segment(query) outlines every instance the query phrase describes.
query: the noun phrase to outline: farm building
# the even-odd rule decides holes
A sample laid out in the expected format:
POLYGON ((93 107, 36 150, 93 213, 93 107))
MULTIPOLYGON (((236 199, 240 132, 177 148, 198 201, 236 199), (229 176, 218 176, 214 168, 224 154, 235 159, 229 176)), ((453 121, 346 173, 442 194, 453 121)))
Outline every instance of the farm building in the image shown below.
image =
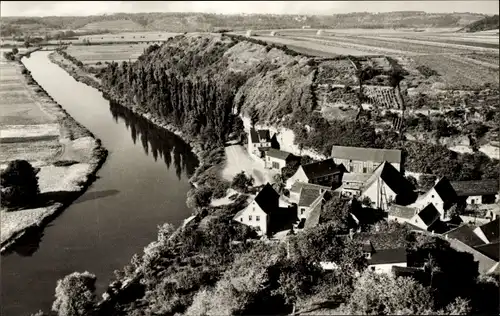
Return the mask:
POLYGON ((318 30, 316 34, 317 36, 321 36, 324 35, 324 31, 320 29, 321 30, 318 30))
POLYGON ((247 30, 246 35, 247 37, 254 36, 255 36, 255 32, 252 30, 247 30))
POLYGON ((385 161, 391 164, 394 168, 400 172, 402 171, 402 152, 399 150, 353 147, 345 146, 332 146, 331 156, 337 164, 343 164, 349 172, 369 174, 373 173, 376 168, 385 161))
POLYGON ((412 205, 420 209, 427 206, 430 203, 432 203, 441 215, 441 219, 444 220, 446 217, 446 213, 451 207, 457 203, 458 198, 456 193, 449 181, 444 177, 437 181, 433 188, 418 198, 416 202, 412 205))
POLYGON ((470 181, 458 181, 450 182, 457 194, 458 198, 467 204, 471 205, 476 204, 490 204, 495 203, 498 198, 499 192, 499 184, 497 180, 491 179, 486 180, 470 181))
POLYGON ((326 186, 332 188, 337 188, 341 183, 342 176, 346 168, 342 165, 336 165, 332 159, 328 159, 318 162, 311 163, 300 166, 294 175, 287 180, 286 187, 289 188, 297 181, 302 182, 316 184, 326 186))

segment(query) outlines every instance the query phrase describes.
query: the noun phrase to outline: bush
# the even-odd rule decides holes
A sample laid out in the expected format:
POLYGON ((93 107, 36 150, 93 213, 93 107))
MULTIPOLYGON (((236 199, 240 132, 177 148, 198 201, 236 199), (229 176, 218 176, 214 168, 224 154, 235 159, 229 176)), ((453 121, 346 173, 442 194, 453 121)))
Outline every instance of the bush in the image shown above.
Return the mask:
POLYGON ((0 187, 2 192, 1 205, 9 208, 22 207, 34 201, 39 193, 37 172, 39 171, 32 167, 30 163, 24 160, 15 160, 10 162, 6 169, 1 174, 1 182, 0 187))
POLYGON ((58 279, 55 296, 56 298, 51 309, 59 314, 57 315, 64 316, 91 315, 95 302, 95 288, 96 276, 88 272, 81 273, 75 272, 69 275, 68 275, 61 280, 58 279))
POLYGON ((188 192, 187 202, 186 200, 186 202, 188 207, 193 208, 200 208, 208 206, 210 204, 212 196, 213 196, 213 190, 210 188, 205 186, 201 186, 193 189, 188 192))
POLYGON ((421 174, 418 180, 418 185, 419 189, 423 191, 427 191, 431 189, 434 185, 437 178, 435 175, 433 175, 421 174))
POLYGON ((251 176, 246 176, 245 172, 243 171, 235 175, 232 182, 231 187, 236 190, 245 193, 247 192, 249 187, 253 185, 254 181, 253 177, 251 176))

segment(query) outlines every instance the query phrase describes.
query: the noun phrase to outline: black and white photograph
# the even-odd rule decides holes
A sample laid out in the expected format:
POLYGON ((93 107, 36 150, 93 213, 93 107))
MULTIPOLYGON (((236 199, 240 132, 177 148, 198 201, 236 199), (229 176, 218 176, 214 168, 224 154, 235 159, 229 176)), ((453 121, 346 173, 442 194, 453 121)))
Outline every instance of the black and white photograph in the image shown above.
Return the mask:
POLYGON ((500 315, 500 57, 498 1, 0 1, 0 316, 203 316, 442 315, 500 315))

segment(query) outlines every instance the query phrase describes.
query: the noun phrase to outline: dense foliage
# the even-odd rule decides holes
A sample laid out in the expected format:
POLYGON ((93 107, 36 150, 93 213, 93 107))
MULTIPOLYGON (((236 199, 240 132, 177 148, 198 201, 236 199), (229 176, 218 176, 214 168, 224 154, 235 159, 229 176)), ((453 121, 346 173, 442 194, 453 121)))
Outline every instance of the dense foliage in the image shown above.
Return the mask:
POLYGON ((38 172, 30 163, 24 160, 15 160, 10 162, 5 170, 3 170, 0 176, 1 186, 0 184, 1 192, 1 206, 12 208, 22 207, 34 202, 39 192, 37 172, 38 172))

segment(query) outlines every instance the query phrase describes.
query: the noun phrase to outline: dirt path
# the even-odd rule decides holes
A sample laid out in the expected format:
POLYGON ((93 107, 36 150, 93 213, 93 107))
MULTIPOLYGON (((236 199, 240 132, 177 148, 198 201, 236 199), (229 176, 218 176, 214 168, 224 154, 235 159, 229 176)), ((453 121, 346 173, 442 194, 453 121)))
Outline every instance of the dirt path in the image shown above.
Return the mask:
POLYGON ((255 185, 259 185, 274 181, 272 176, 278 172, 273 171, 264 168, 263 162, 255 161, 248 153, 242 145, 232 145, 225 148, 227 160, 226 164, 222 172, 223 177, 228 180, 232 180, 235 175, 240 172, 243 171, 248 174, 253 176, 255 180, 255 185))

